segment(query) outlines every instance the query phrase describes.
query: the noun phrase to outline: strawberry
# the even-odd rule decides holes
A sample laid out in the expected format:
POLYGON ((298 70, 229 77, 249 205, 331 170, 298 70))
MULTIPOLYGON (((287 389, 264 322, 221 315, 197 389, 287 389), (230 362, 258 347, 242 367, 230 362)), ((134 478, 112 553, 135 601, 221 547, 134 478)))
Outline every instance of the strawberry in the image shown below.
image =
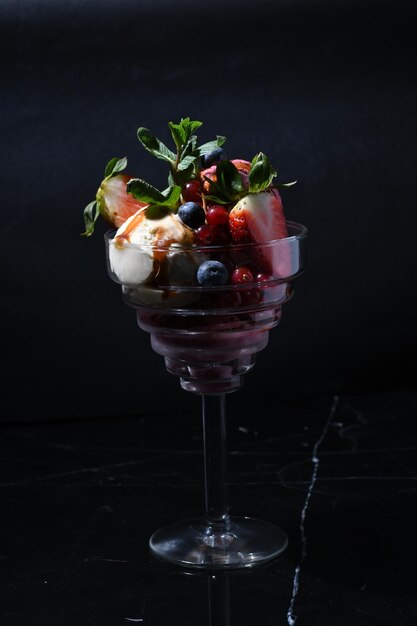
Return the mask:
MULTIPOLYGON (((255 193, 249 193, 239 200, 230 212, 229 217, 229 225, 232 238, 235 243, 251 243, 262 244, 287 237, 287 231, 282 203, 278 190, 274 187, 267 190, 255 193)), ((275 277, 288 275, 290 268, 287 246, 278 244, 255 246, 253 252, 253 259, 258 265, 260 270, 275 277)))
POLYGON ((98 209, 103 218, 110 224, 118 229, 126 220, 140 209, 148 205, 133 198, 126 190, 126 184, 134 177, 124 174, 119 174, 103 180, 97 192, 96 198, 98 209))
POLYGON ((127 167, 127 159, 114 157, 107 163, 104 174, 105 177, 101 183, 96 195, 96 199, 88 204, 84 210, 84 217, 85 229, 84 236, 90 236, 94 233, 95 223, 100 215, 113 227, 118 228, 131 216, 136 213, 139 209, 148 206, 143 202, 134 198, 127 192, 126 188, 127 184, 132 178, 131 176, 119 173, 127 167))

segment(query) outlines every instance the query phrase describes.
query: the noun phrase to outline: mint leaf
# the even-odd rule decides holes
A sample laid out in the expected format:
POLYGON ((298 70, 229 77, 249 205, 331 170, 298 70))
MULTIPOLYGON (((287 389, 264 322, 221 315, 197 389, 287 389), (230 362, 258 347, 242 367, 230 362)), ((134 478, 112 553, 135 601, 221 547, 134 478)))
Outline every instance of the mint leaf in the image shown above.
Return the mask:
POLYGON ((180 198, 181 192, 181 186, 172 185, 162 192, 162 194, 165 198, 163 205, 170 207, 175 208, 180 198))
POLYGON ((109 178, 124 170, 127 165, 127 158, 125 157, 122 158, 114 157, 107 163, 104 174, 105 178, 109 178))
POLYGON ((141 179, 132 179, 127 183, 126 190, 127 192, 132 195, 135 199, 146 203, 163 204, 166 199, 162 193, 157 189, 145 181, 141 179))
POLYGON ((188 139, 197 129, 201 127, 203 123, 200 121, 191 121, 189 117, 188 117, 181 119, 181 120, 180 124, 184 130, 186 134, 186 139, 188 139))
POLYGON ((178 169, 179 171, 183 171, 187 169, 190 165, 193 165, 196 161, 196 157, 189 155, 187 156, 186 156, 180 161, 178 165, 178 169))
POLYGON ((253 158, 251 165, 251 170, 249 174, 249 192, 256 193, 263 191, 271 185, 273 179, 276 175, 276 171, 272 167, 268 157, 261 152, 253 158))
POLYGON ((179 151, 186 142, 187 138, 186 133, 184 129, 180 124, 176 124, 172 122, 169 122, 168 125, 170 129, 173 139, 178 150, 179 151))
POLYGON ((200 128, 203 124, 203 122, 199 121, 190 121, 189 127, 190 129, 190 135, 200 128))
POLYGON ((89 237, 94 233, 95 224, 100 214, 99 211, 98 206, 96 201, 91 201, 85 208, 83 214, 85 226, 85 230, 81 235, 89 237))
POLYGON ((217 139, 206 143, 198 147, 197 152, 198 152, 198 156, 202 156, 209 153, 210 152, 214 149, 218 147, 221 147, 226 141, 226 137, 222 136, 217 136, 217 139))
POLYGON ((137 132, 138 139, 142 144, 146 150, 156 157, 162 160, 166 161, 170 163, 174 163, 176 159, 176 155, 162 142, 158 139, 146 128, 140 127, 137 132))
POLYGON ((150 204, 145 210, 145 214, 146 218, 151 219, 161 219, 167 215, 168 215, 170 211, 168 207, 162 205, 156 204, 150 204))
POLYGON ((197 158, 197 154, 193 155, 196 150, 197 146, 197 137, 196 135, 192 135, 187 141, 184 146, 183 150, 182 150, 180 155, 181 159, 190 154, 191 154, 197 158))
POLYGON ((195 163, 191 163, 185 170, 178 170, 175 172, 171 172, 169 178, 169 182, 180 186, 181 188, 194 176, 195 172, 195 163))

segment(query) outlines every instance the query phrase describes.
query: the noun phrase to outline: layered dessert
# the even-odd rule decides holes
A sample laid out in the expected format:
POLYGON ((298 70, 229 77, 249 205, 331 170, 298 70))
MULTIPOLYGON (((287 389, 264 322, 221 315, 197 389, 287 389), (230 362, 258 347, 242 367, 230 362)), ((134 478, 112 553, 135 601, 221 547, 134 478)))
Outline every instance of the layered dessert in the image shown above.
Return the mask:
POLYGON ((276 174, 267 156, 260 151, 252 160, 228 159, 224 150, 225 137, 221 136, 200 146, 196 134, 202 123, 185 118, 177 124, 170 122, 169 129, 175 146, 172 150, 145 128, 138 128, 138 138, 145 149, 168 165, 168 185, 162 191, 142 179, 125 174, 127 159, 110 159, 95 199, 84 211, 85 235, 90 236, 100 215, 115 229, 105 237, 110 277, 122 285, 124 300, 136 309, 139 326, 151 333, 153 349, 165 357, 168 370, 180 376, 183 388, 198 393, 218 393, 232 391, 239 387, 242 375, 253 366, 255 354, 267 344, 269 331, 280 320, 282 304, 291 296, 290 282, 302 269, 304 228, 286 221, 279 188, 275 180, 276 174))

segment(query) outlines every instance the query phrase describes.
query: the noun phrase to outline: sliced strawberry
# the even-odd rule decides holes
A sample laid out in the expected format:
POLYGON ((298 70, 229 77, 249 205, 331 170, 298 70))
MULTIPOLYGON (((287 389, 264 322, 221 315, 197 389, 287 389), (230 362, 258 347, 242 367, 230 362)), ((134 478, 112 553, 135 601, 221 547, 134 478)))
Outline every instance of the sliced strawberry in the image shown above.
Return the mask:
MULTIPOLYGON (((218 181, 217 180, 216 174, 217 162, 216 164, 200 172, 200 177, 203 184, 203 191, 206 193, 210 193, 210 183, 204 178, 208 178, 214 182, 218 181)), ((238 159, 235 159, 231 161, 239 171, 241 175, 243 185, 244 185, 247 189, 249 185, 248 181, 248 177, 251 167, 251 163, 247 161, 238 159)))
POLYGON ((103 180, 97 192, 96 199, 98 208, 100 213, 106 221, 116 228, 119 228, 128 218, 147 205, 144 203, 134 199, 131 195, 126 192, 126 187, 127 183, 132 177, 125 174, 118 174, 103 180))
POLYGON ((288 236, 282 203, 278 190, 274 188, 267 191, 247 195, 239 201, 231 211, 229 217, 229 225, 232 238, 235 243, 247 243, 266 244, 253 247, 253 258, 261 271, 269 274, 274 277, 283 277, 291 274, 291 267, 289 249, 285 242, 274 244, 267 243, 288 236))

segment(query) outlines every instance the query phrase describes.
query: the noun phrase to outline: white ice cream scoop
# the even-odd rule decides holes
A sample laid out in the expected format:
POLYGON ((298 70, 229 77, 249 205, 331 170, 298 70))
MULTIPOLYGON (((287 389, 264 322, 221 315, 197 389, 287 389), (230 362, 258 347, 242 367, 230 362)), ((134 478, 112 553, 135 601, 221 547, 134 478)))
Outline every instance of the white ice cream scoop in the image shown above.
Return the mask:
MULTIPOLYGON (((152 274, 160 273, 161 265, 166 263, 168 272, 164 272, 169 278, 169 271, 176 250, 192 246, 194 238, 194 232, 182 223, 180 219, 174 214, 170 213, 159 219, 150 219, 146 217, 144 209, 140 209, 119 228, 109 248, 109 261, 111 270, 122 284, 134 286, 143 284, 152 278, 152 274)), ((190 268, 186 268, 184 279, 189 280, 190 268)), ((181 276, 176 275, 174 285, 179 280, 181 276)))

